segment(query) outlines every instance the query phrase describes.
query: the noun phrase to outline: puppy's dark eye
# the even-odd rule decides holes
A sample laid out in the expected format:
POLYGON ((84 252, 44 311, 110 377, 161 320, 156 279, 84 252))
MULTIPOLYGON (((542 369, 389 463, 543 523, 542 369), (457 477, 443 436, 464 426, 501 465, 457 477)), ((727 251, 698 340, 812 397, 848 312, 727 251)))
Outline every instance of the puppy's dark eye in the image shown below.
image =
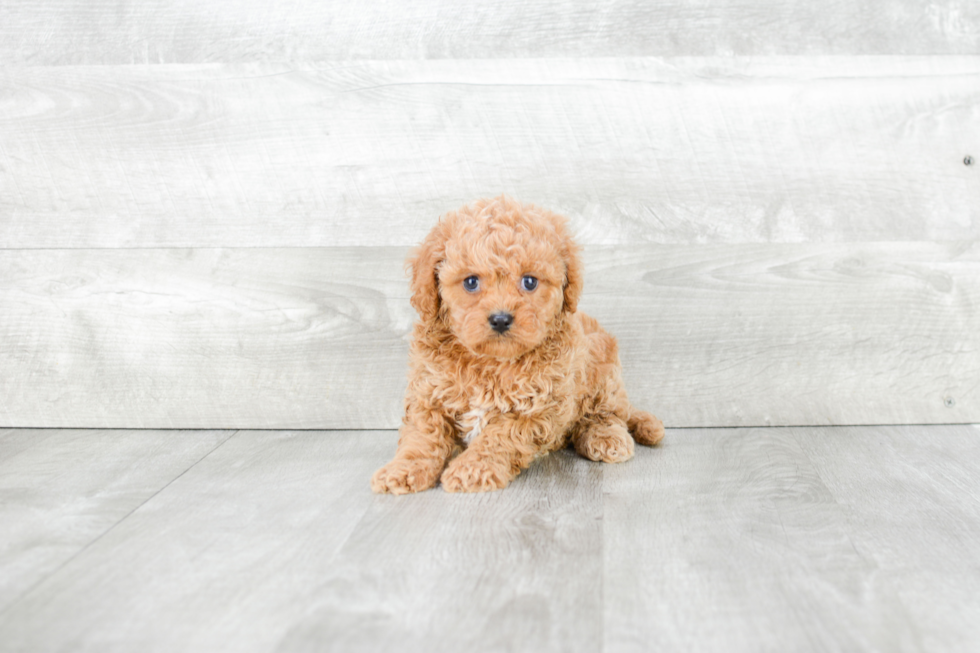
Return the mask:
POLYGON ((530 292, 535 290, 538 284, 538 280, 534 277, 530 275, 525 275, 522 279, 522 286, 525 290, 530 292))
POLYGON ((468 292, 476 292, 479 288, 479 280, 477 276, 471 276, 464 279, 463 283, 464 289, 468 292))

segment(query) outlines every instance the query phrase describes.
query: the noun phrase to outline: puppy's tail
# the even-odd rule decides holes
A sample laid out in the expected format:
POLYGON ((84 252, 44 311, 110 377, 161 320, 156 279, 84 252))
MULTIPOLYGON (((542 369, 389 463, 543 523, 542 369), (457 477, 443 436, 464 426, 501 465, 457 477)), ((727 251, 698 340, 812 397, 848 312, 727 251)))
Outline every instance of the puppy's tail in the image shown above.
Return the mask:
POLYGON ((664 426, 661 420, 648 412, 632 409, 629 417, 627 421, 627 426, 630 433, 637 443, 648 446, 654 446, 660 443, 664 436, 664 426))

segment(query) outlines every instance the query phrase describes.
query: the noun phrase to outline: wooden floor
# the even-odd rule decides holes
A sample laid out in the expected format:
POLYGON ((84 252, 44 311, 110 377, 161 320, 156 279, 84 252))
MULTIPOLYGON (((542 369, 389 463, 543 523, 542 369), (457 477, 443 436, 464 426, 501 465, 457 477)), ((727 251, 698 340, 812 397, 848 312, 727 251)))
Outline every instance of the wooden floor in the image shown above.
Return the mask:
POLYGON ((368 477, 394 451, 394 431, 365 432, 0 430, 0 650, 5 651, 771 651, 980 651, 980 429, 972 425, 832 428, 674 429, 659 449, 639 448, 634 460, 616 467, 591 463, 566 450, 538 462, 503 492, 471 496, 449 495, 438 489, 407 498, 371 495, 368 477))

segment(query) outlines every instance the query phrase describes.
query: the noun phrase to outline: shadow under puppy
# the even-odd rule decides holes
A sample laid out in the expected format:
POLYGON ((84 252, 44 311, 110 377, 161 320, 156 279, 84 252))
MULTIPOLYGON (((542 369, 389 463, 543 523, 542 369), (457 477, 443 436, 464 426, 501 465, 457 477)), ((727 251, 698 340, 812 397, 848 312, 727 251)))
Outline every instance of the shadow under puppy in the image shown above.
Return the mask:
POLYGON ((376 472, 370 482, 374 491, 401 494, 432 488, 439 479, 446 491, 478 492, 502 488, 537 457, 571 443, 580 455, 594 461, 621 462, 633 456, 634 441, 651 446, 661 441, 665 430, 659 418, 631 407, 623 384, 616 340, 592 318, 575 310, 583 289, 579 249, 569 236, 564 218, 546 210, 502 197, 480 201, 444 216, 410 258, 412 304, 420 316, 413 333, 405 414, 395 458, 376 472))

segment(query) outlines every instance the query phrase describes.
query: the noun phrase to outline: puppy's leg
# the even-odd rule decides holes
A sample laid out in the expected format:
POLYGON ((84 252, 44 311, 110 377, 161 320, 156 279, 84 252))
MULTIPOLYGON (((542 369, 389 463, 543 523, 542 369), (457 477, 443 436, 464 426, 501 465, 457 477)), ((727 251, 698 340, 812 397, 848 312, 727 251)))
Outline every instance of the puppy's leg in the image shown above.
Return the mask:
POLYGON ((634 450, 634 441, 647 446, 655 445, 662 439, 664 432, 662 423, 651 414, 635 410, 629 402, 622 377, 622 370, 615 340, 593 320, 585 323, 590 346, 591 364, 588 397, 583 403, 583 414, 572 434, 572 441, 578 454, 592 460, 608 462, 622 462, 632 457, 634 450))
POLYGON ((502 415, 491 420, 463 453, 453 459, 441 476, 442 487, 449 492, 481 492, 502 489, 535 459, 537 454, 545 448, 553 428, 548 419, 502 415))
POLYGON ((432 407, 410 405, 403 420, 397 451, 393 460, 378 470, 370 480, 373 491, 380 493, 403 494, 425 490, 434 487, 456 445, 456 437, 454 423, 448 416, 432 407))
POLYGON ((634 452, 634 442, 627 425, 630 407, 623 382, 614 338, 603 332, 597 331, 589 335, 594 358, 587 398, 582 402, 583 412, 571 435, 572 443, 579 454, 591 460, 612 463, 623 462, 631 458, 634 452))

